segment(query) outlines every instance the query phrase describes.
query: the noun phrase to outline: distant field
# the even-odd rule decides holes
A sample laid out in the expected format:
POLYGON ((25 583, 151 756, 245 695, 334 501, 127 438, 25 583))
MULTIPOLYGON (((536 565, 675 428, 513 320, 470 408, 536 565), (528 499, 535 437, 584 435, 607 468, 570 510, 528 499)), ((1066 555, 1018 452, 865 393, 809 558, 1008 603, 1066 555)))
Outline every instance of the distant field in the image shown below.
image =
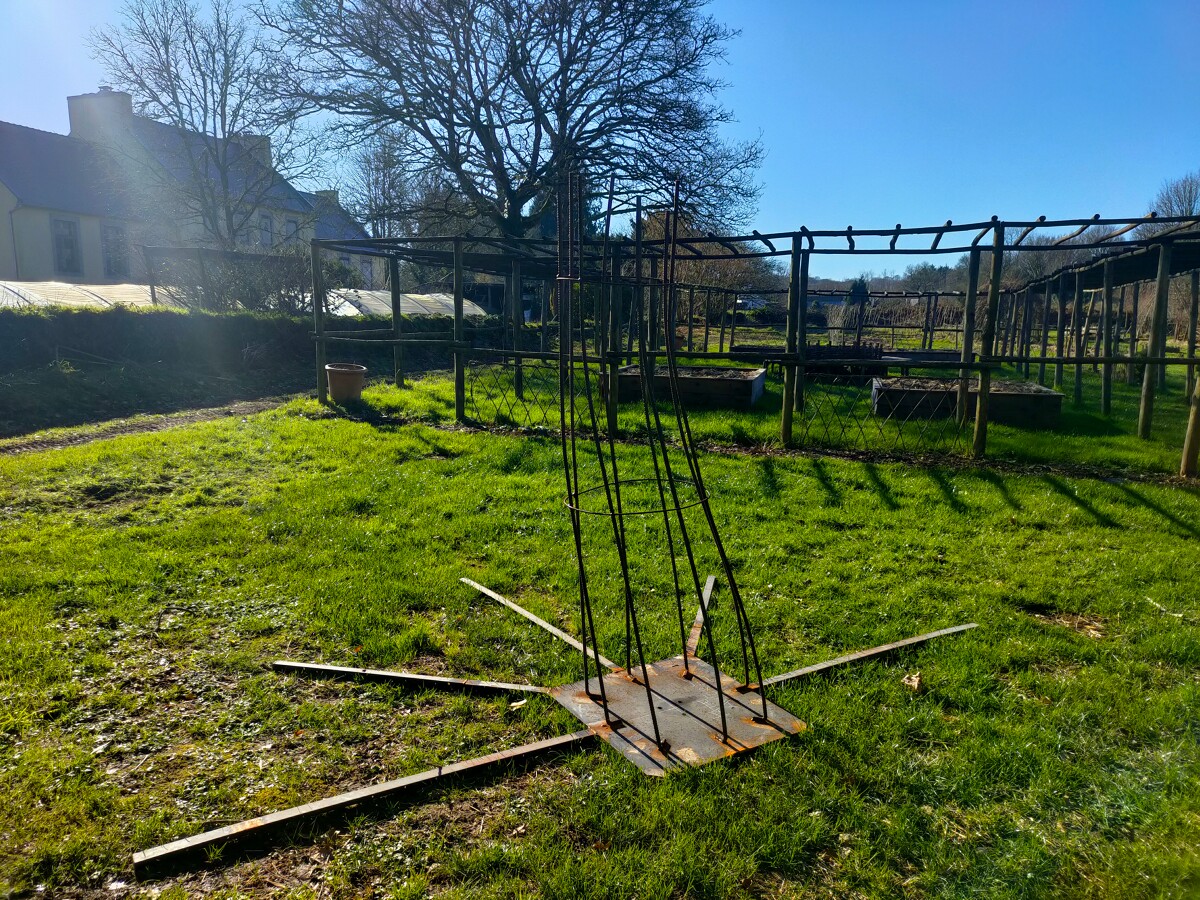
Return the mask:
MULTIPOLYGON (((257 859, 148 884, 163 896, 624 897, 1191 897, 1200 892, 1200 595, 1200 492, 1194 487, 1070 477, 1054 470, 1017 473, 727 452, 703 457, 716 512, 742 583, 766 675, 931 629, 975 620, 980 629, 779 691, 774 699, 809 722, 809 732, 743 760, 651 781, 606 748, 564 755, 517 777, 436 794, 427 803, 326 831, 257 859), (901 682, 919 671, 920 693, 901 682)), ((0 460, 0 831, 0 884, 17 893, 123 896, 131 885, 130 854, 153 844, 347 789, 572 730, 575 722, 543 697, 524 704, 283 678, 267 668, 278 657, 554 684, 578 678, 578 660, 551 639, 457 583, 467 574, 575 632, 574 570, 555 438, 498 436, 418 425, 375 425, 334 417, 310 400, 270 412, 0 460)), ((674 653, 677 633, 662 565, 635 566, 650 655, 674 653)), ((368 392, 370 405, 440 418, 442 383, 430 382, 398 401, 394 389, 368 392)), ((623 632, 615 576, 597 583, 603 650, 619 657, 623 632)), ((632 535, 642 556, 659 535, 651 522, 632 535)), ((612 549, 594 534, 593 552, 612 563, 612 549)), ((719 418, 703 426, 714 441, 725 426, 719 418)), ((645 474, 627 446, 629 475, 645 474)))

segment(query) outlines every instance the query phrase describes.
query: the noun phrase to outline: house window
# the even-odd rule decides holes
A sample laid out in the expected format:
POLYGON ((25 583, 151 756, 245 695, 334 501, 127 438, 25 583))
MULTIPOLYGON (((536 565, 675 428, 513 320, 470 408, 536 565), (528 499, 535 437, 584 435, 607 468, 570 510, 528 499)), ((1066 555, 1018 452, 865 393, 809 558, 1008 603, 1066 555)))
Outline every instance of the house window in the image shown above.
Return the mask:
POLYGON ((56 274, 82 275, 82 260, 79 233, 79 223, 72 219, 51 219, 55 267, 56 274))
POLYGON ((360 260, 360 270, 363 282, 363 287, 367 289, 373 289, 373 270, 371 260, 360 260))
POLYGON ((269 248, 274 245, 274 240, 273 221, 271 216, 265 214, 260 216, 259 223, 259 241, 261 246, 269 248))
POLYGON ((299 220, 294 218, 290 218, 285 221, 285 240, 290 241, 298 240, 299 235, 299 220))
POLYGON ((127 237, 125 228, 118 225, 101 225, 101 244, 105 278, 129 278, 129 257, 127 237))

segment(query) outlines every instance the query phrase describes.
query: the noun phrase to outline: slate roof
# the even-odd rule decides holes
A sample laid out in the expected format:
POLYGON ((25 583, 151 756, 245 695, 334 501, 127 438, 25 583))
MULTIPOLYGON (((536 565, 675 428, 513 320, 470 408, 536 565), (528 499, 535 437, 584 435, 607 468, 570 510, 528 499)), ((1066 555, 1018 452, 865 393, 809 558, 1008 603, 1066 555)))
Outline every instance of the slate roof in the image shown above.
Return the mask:
MULTIPOLYGON (((230 196, 248 195, 254 197, 258 205, 305 214, 311 211, 309 201, 286 180, 234 140, 228 141, 230 188, 230 196)), ((210 158, 205 151, 204 136, 141 116, 133 116, 131 132, 136 139, 164 169, 179 181, 188 182, 193 175, 189 158, 208 162, 210 158)), ((218 174, 214 171, 209 174, 215 179, 218 174)))
POLYGON ((354 240, 369 239, 370 236, 360 223, 354 220, 339 204, 330 202, 314 193, 299 192, 316 213, 315 236, 318 240, 354 240))
POLYGON ((85 215, 119 218, 129 218, 131 205, 127 197, 118 189, 113 160, 100 148, 88 142, 11 123, 0 122, 0 181, 15 195, 22 205, 85 215))

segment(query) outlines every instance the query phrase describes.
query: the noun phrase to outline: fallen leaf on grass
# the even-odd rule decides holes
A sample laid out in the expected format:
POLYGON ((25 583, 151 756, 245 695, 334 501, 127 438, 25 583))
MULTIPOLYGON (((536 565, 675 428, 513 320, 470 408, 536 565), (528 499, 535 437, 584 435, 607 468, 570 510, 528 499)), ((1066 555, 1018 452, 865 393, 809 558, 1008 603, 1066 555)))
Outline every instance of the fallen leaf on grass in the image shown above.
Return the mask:
POLYGON ((906 675, 902 679, 902 683, 913 691, 919 693, 922 689, 922 681, 920 671, 906 675))

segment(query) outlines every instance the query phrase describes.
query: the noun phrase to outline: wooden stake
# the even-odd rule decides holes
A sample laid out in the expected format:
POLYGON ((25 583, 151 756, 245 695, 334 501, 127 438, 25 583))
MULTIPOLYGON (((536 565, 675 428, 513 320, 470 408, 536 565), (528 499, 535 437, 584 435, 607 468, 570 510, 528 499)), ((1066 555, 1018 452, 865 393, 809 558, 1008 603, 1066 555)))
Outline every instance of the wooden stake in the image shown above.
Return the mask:
MULTIPOLYGON (((799 235, 793 235, 790 261, 789 284, 785 331, 786 351, 790 354, 795 354, 797 347, 798 321, 799 323, 801 239, 799 235)), ((790 362, 784 366, 784 377, 780 436, 783 447, 791 446, 793 431, 793 415, 797 367, 790 362)))
POLYGON ((1038 378, 1038 384, 1044 386, 1046 378, 1046 366, 1045 359, 1048 353, 1049 318, 1052 292, 1051 281, 1047 280, 1045 286, 1040 337, 1040 356, 1043 361, 1039 363, 1038 378))
POLYGON ((465 337, 464 332, 464 280, 463 241, 461 237, 455 237, 453 244, 453 334, 455 345, 453 355, 454 369, 455 415, 456 421, 460 423, 465 422, 465 373, 466 353, 463 345, 465 337))
POLYGON ((393 347, 394 379, 395 385, 400 388, 404 388, 404 353, 403 346, 399 342, 403 336, 401 297, 399 279, 399 260, 390 257, 388 264, 393 333, 393 337, 397 342, 393 347))
POLYGON ((1189 361, 1186 371, 1186 387, 1189 397, 1193 392, 1194 384, 1196 380, 1196 368, 1198 318, 1200 318, 1200 270, 1194 270, 1191 274, 1190 289, 1190 305, 1187 329, 1187 357, 1189 361))
MULTIPOLYGON (((995 356, 996 336, 1000 309, 1003 256, 1005 228, 999 224, 994 229, 987 311, 981 343, 981 360, 988 363, 995 356)), ((991 374, 991 368, 983 368, 979 374, 979 386, 976 403, 973 443, 973 458, 982 458, 986 452, 989 398, 991 374)))
MULTIPOLYGON (((1165 349, 1165 335, 1170 277, 1170 263, 1173 243, 1165 242, 1160 245, 1154 312, 1152 318, 1149 351, 1152 356, 1165 349)), ((1147 363, 1145 367, 1139 412, 1138 436, 1143 439, 1149 439, 1151 431, 1156 384, 1158 380, 1157 366, 1147 363)))
MULTIPOLYGON (((521 338, 524 328, 524 323, 522 299, 522 289, 523 281, 521 260, 513 259, 511 266, 511 275, 510 279, 511 291, 510 309, 513 347, 514 352, 519 353, 521 349, 521 338)), ((523 372, 522 361, 519 355, 514 357, 514 392, 517 399, 523 399, 523 372)))
POLYGON ((1082 309, 1083 303, 1082 272, 1075 272, 1075 282, 1073 312, 1074 326, 1074 352, 1079 361, 1075 364, 1074 381, 1074 402, 1077 407, 1082 404, 1083 357, 1086 353, 1087 331, 1092 310, 1090 305, 1085 315, 1082 309))
POLYGON ((326 298, 320 248, 315 239, 310 246, 310 259, 313 288, 313 307, 315 342, 315 359, 317 379, 317 390, 319 402, 325 405, 328 401, 328 385, 326 369, 326 348, 324 336, 324 313, 326 298))
MULTIPOLYGON (((1064 356, 1066 329, 1066 275, 1064 272, 1060 277, 1058 287, 1058 311, 1056 356, 1060 359, 1064 356)), ((1061 361, 1055 364, 1053 387, 1061 391, 1064 381, 1064 365, 1061 361)))
MULTIPOLYGON (((1104 357, 1109 358, 1113 355, 1114 343, 1113 324, 1114 275, 1112 260, 1105 260, 1104 267, 1102 341, 1098 341, 1098 350, 1102 343, 1104 357)), ((1106 416, 1111 414, 1113 363, 1104 362, 1102 372, 1101 413, 1106 416)))
MULTIPOLYGON (((969 256, 967 293, 964 302, 964 312, 962 330, 961 362, 968 365, 974 361, 974 339, 976 307, 980 261, 980 250, 976 247, 972 247, 969 256)), ((958 391, 956 416, 959 426, 966 421, 968 409, 970 381, 970 370, 964 367, 960 372, 960 380, 958 391)))
POLYGON ((1139 305, 1140 283, 1135 283, 1132 290, 1131 311, 1131 322, 1129 340, 1129 355, 1132 359, 1127 365, 1126 378, 1127 384, 1131 385, 1135 384, 1135 361, 1137 354, 1137 348, 1139 324, 1139 305))
POLYGON ((1186 477, 1192 477, 1197 475, 1197 467, 1200 460, 1200 379, 1196 379, 1192 395, 1190 399, 1190 407, 1181 462, 1180 474, 1186 477))

